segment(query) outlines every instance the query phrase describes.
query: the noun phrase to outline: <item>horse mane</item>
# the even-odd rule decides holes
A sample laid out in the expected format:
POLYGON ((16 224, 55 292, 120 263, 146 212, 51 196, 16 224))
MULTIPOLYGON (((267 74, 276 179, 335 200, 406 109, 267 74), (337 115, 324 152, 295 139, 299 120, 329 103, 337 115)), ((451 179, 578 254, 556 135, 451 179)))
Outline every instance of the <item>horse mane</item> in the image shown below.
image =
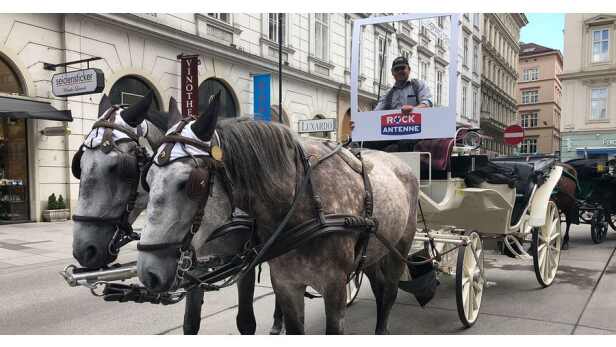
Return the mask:
POLYGON ((280 193, 286 187, 281 182, 288 182, 288 173, 295 168, 295 150, 298 140, 294 134, 287 126, 277 123, 268 123, 260 121, 255 121, 248 118, 235 118, 218 121, 217 132, 220 137, 224 164, 233 183, 241 192, 248 192, 247 198, 251 199, 256 197, 267 203, 275 203, 280 202, 280 193))

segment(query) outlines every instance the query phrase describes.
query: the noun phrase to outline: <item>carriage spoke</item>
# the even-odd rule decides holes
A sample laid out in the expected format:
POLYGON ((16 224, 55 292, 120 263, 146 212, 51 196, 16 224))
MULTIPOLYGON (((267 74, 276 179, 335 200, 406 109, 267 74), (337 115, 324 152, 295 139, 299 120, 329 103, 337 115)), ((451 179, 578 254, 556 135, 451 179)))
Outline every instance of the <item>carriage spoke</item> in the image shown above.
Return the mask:
POLYGON ((465 315, 467 317, 469 317, 469 313, 470 309, 468 300, 470 288, 470 282, 466 282, 468 283, 461 288, 463 288, 462 293, 463 293, 462 298, 463 298, 463 303, 465 315), (465 301, 464 299, 465 297, 466 299, 465 301))

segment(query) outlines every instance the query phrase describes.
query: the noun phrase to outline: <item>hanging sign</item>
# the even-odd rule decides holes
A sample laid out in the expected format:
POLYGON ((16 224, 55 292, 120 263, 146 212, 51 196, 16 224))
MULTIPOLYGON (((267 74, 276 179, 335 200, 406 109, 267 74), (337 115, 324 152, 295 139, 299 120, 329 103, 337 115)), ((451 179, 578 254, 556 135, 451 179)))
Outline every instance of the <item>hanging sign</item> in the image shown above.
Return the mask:
POLYGON ((181 65, 181 110, 183 116, 193 116, 198 117, 198 66, 200 62, 198 56, 199 55, 180 55, 176 58, 180 59, 181 65))
POLYGON ((298 123, 298 133, 304 133, 325 132, 332 132, 336 130, 336 118, 325 118, 323 119, 301 120, 298 123))
POLYGON ((57 97, 62 97, 83 95, 97 93, 101 92, 105 88, 104 74, 100 69, 92 68, 56 74, 52 78, 52 93, 57 97))
POLYGON ((271 106, 270 102, 271 98, 270 88, 271 82, 271 74, 259 74, 253 76, 254 100, 253 99, 254 111, 254 119, 269 122, 271 121, 271 106))

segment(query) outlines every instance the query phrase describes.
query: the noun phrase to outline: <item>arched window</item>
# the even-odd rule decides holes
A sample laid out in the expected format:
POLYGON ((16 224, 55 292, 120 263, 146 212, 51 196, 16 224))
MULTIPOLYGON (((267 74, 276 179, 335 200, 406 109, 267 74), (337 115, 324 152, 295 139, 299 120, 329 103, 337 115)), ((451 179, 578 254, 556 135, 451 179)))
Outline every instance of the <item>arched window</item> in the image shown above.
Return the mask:
POLYGON ((210 98, 220 91, 221 91, 221 101, 222 105, 220 115, 219 113, 219 118, 232 118, 238 116, 238 107, 237 107, 233 91, 220 80, 214 78, 210 78, 202 82, 199 87, 199 113, 205 112, 206 108, 209 103, 210 98))
MULTIPOLYGON (((110 97, 112 104, 119 104, 132 105, 136 103, 153 89, 139 77, 133 75, 129 75, 121 78, 114 83, 110 91, 110 97)), ((150 110, 160 110, 160 103, 155 94, 153 101, 150 107, 150 110)))
POLYGON ((17 74, 9 64, 0 57, 0 92, 10 94, 18 94, 23 95, 24 93, 23 89, 21 85, 20 80, 17 74))

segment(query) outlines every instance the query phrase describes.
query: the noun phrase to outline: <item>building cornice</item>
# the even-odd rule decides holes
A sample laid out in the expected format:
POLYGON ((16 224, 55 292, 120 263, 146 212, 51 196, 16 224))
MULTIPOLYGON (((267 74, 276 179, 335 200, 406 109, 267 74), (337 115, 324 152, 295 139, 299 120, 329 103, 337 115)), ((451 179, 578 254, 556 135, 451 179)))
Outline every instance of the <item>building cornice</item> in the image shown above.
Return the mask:
MULTIPOLYGON (((193 34, 131 14, 84 14, 85 17, 122 27, 137 32, 154 39, 167 42, 171 45, 187 52, 193 52, 205 55, 211 55, 222 58, 229 62, 248 66, 257 71, 272 72, 277 72, 278 64, 270 59, 243 51, 228 45, 193 34)), ((283 70, 283 77, 313 84, 318 87, 324 87, 335 91, 339 90, 340 82, 306 72, 290 66, 286 66, 283 70)), ((360 90, 360 95, 369 98, 375 98, 376 96, 364 91, 360 90)))
POLYGON ((606 77, 616 77, 616 68, 611 68, 609 69, 600 70, 592 71, 581 71, 570 73, 564 73, 557 76, 562 81, 568 80, 583 79, 587 79, 606 77))

